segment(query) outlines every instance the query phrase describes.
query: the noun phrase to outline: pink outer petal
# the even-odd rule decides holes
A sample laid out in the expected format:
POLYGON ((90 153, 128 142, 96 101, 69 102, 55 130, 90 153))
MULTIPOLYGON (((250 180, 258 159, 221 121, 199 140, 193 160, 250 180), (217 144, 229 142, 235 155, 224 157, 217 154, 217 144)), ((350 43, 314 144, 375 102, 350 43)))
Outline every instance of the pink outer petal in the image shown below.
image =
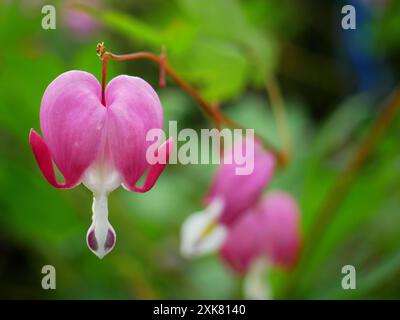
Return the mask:
POLYGON ((108 142, 113 163, 116 168, 121 174, 123 178, 123 183, 131 190, 142 192, 146 191, 151 187, 162 170, 164 166, 156 166, 151 169, 148 176, 149 181, 141 188, 136 188, 135 185, 138 180, 144 173, 149 166, 149 164, 146 159, 146 154, 147 148, 153 143, 146 140, 146 135, 149 130, 157 128, 161 130, 163 123, 163 112, 161 104, 156 93, 148 83, 140 78, 122 75, 117 77, 110 81, 106 89, 107 119, 108 142))
POLYGON ((220 255, 230 268, 239 273, 243 273, 247 272, 252 262, 260 254, 260 232, 259 215, 253 212, 253 210, 249 210, 243 215, 237 221, 229 230, 226 240, 220 250, 220 255))
MULTIPOLYGON (((238 164, 234 162, 231 164, 226 164, 222 163, 219 167, 215 176, 209 192, 204 200, 207 204, 211 203, 214 198, 221 198, 224 202, 224 208, 220 218, 220 222, 226 225, 230 226, 249 208, 258 200, 262 192, 273 176, 275 165, 275 159, 272 154, 264 150, 258 142, 254 142, 254 169, 252 173, 248 175, 237 175, 236 170, 238 164)), ((241 148, 245 149, 246 140, 234 145, 234 148, 241 148)))
POLYGON ((157 149, 157 153, 161 158, 167 161, 164 163, 157 163, 150 166, 149 171, 144 182, 143 186, 139 187, 133 186, 127 186, 131 191, 143 193, 149 191, 154 185, 164 169, 166 165, 170 155, 172 153, 174 144, 172 138, 171 138, 165 142, 157 149))
POLYGON ((291 267, 296 263, 301 246, 301 241, 299 219, 299 209, 295 200, 287 193, 280 191, 269 192, 265 199, 258 205, 257 210, 260 215, 259 223, 263 229, 261 240, 262 252, 275 264, 285 267, 291 267))
MULTIPOLYGON (((70 71, 62 74, 53 81, 47 88, 42 99, 40 115, 41 129, 50 155, 63 175, 67 183, 72 186, 80 182, 81 175, 99 155, 99 151, 104 144, 102 136, 105 132, 103 129, 106 110, 101 104, 101 88, 99 83, 93 75, 82 71, 70 71)), ((44 170, 44 162, 48 167, 50 157, 46 156, 47 160, 41 160, 41 168, 47 179, 52 179, 48 169, 44 170)), ((39 141, 34 134, 34 141, 39 141)), ((47 155, 47 151, 41 154, 47 155)), ((45 150, 42 146, 40 150, 45 150)))
POLYGON ((32 128, 29 135, 29 141, 36 160, 39 166, 39 167, 47 181, 52 185, 57 188, 70 188, 74 186, 77 181, 70 181, 66 180, 65 183, 60 183, 56 181, 55 174, 51 157, 50 153, 47 146, 43 140, 37 132, 32 128))

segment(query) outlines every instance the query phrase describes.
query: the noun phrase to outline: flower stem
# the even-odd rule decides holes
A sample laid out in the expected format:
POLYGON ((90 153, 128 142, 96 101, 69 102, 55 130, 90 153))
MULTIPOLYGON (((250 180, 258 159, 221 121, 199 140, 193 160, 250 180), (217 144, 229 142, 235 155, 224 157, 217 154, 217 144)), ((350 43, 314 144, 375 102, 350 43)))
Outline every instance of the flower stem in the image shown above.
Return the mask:
MULTIPOLYGON (((145 59, 150 60, 160 65, 165 71, 180 87, 191 95, 194 99, 203 109, 207 115, 208 115, 217 122, 220 121, 218 113, 214 111, 198 92, 182 79, 171 67, 163 58, 155 54, 146 52, 139 52, 131 54, 121 55, 117 55, 110 52, 106 51, 103 56, 103 60, 106 59, 121 61, 141 59, 145 59)), ((161 75, 163 72, 161 70, 161 75)))
POLYGON ((106 81, 107 67, 107 63, 108 59, 106 58, 103 59, 102 68, 102 99, 101 101, 104 107, 106 107, 105 92, 106 81))
MULTIPOLYGON (((212 119, 216 127, 219 128, 223 124, 231 128, 243 129, 243 127, 236 123, 221 112, 219 108, 215 108, 204 99, 200 93, 185 81, 181 77, 169 64, 166 58, 165 49, 163 49, 163 53, 159 55, 147 52, 139 52, 130 54, 120 55, 114 54, 106 50, 104 43, 99 43, 97 46, 97 51, 98 55, 103 61, 103 68, 104 66, 104 60, 111 59, 109 60, 123 61, 141 59, 146 59, 152 61, 160 66, 160 85, 164 87, 165 83, 164 74, 168 74, 175 82, 180 87, 190 95, 198 104, 206 115, 212 119)), ((274 154, 281 166, 285 166, 286 162, 286 156, 277 149, 268 141, 262 137, 256 134, 256 138, 261 141, 264 147, 274 154)))
POLYGON ((272 77, 265 83, 265 87, 268 95, 277 126, 278 133, 287 159, 290 159, 292 155, 293 147, 288 126, 283 97, 278 83, 276 79, 272 77))

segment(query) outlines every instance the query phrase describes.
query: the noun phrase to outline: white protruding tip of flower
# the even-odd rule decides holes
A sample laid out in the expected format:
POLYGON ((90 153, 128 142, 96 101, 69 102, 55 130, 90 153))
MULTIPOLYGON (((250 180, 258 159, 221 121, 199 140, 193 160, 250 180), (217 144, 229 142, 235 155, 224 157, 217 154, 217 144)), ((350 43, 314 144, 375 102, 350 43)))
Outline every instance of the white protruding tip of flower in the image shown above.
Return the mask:
POLYGON ((219 249, 225 239, 227 232, 226 228, 217 221, 223 209, 223 201, 217 198, 211 202, 211 204, 204 210, 193 214, 186 219, 181 228, 181 245, 180 250, 182 255, 186 257, 193 257, 213 252, 219 249))
POLYGON ((105 162, 97 161, 88 169, 87 169, 83 178, 83 182, 86 187, 93 192, 92 223, 86 235, 87 244, 90 250, 101 259, 114 248, 116 241, 116 234, 108 219, 108 201, 107 197, 109 193, 120 186, 122 180, 120 175, 113 166, 105 162))
POLYGON ((271 300, 272 298, 271 288, 270 287, 267 279, 267 275, 269 267, 268 261, 264 258, 259 258, 252 263, 249 270, 246 275, 244 281, 244 298, 248 300, 271 300))
POLYGON ((107 196, 104 192, 100 194, 94 194, 92 210, 93 210, 92 223, 91 227, 89 229, 86 237, 88 246, 91 251, 101 259, 113 249, 115 245, 116 241, 116 235, 114 230, 108 220, 108 215, 107 196))

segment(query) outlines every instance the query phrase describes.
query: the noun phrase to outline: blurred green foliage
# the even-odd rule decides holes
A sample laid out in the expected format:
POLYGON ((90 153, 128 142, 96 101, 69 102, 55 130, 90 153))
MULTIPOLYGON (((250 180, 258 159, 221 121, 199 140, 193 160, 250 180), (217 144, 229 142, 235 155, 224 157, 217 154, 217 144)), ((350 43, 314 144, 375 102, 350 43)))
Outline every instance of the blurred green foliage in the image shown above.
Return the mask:
POLYGON ((157 51, 164 45, 168 48, 168 59, 172 66, 188 80, 198 85, 205 97, 211 101, 220 101, 232 97, 245 89, 246 84, 253 82, 262 83, 262 81, 270 76, 276 64, 278 51, 277 45, 271 34, 256 27, 247 21, 240 6, 236 1, 228 0, 215 1, 211 0, 198 1, 194 0, 180 0, 177 4, 176 11, 172 10, 166 14, 168 23, 151 24, 133 16, 113 10, 95 10, 84 7, 82 9, 90 13, 112 29, 123 34, 133 42, 142 44, 157 51))
MULTIPOLYGON (((85 235, 91 220, 91 193, 81 186, 69 191, 56 190, 46 183, 36 165, 28 144, 28 134, 31 127, 39 129, 39 112, 41 97, 47 85, 61 72, 80 68, 100 78, 101 64, 95 53, 96 42, 105 41, 108 49, 117 54, 144 50, 159 52, 162 45, 166 45, 169 62, 189 82, 199 88, 208 101, 221 103, 222 110, 245 127, 252 128, 279 147, 280 142, 271 108, 263 88, 265 81, 276 74, 283 84, 288 121, 294 147, 293 158, 288 167, 278 172, 268 189, 282 188, 294 194, 299 201, 302 213, 302 231, 305 238, 316 220, 316 214, 327 194, 373 122, 379 110, 371 92, 352 94, 347 85, 332 78, 334 97, 309 83, 307 71, 293 78, 304 59, 298 52, 315 55, 336 66, 335 56, 328 44, 319 52, 306 37, 307 32, 321 33, 310 22, 310 2, 300 1, 295 5, 290 1, 179 0, 165 1, 108 1, 104 10, 81 8, 103 23, 101 29, 84 39, 75 36, 61 20, 62 1, 54 2, 58 11, 58 28, 47 31, 41 29, 41 3, 28 5, 25 1, 0 1, 0 37, 3 46, 0 52, 0 298, 107 298, 114 299, 137 298, 241 298, 240 279, 226 268, 216 255, 189 261, 179 256, 179 229, 186 216, 200 208, 215 168, 211 165, 169 166, 151 192, 144 194, 133 194, 119 188, 110 197, 110 219, 118 234, 117 247, 101 262, 86 248, 85 235), (48 292, 41 289, 41 266, 51 264, 57 268, 57 291, 48 292), (288 71, 285 58, 289 43, 303 49, 292 54, 294 67, 288 71), (323 100, 326 104, 314 103, 323 100)), ((275 269, 270 277, 275 292, 280 294, 288 281, 295 281, 289 298, 400 298, 400 215, 400 121, 399 117, 381 140, 307 260, 301 275, 292 280, 290 272, 275 269), (357 269, 357 291, 341 290, 341 267, 352 263, 357 269)), ((165 110, 165 120, 177 120, 180 127, 202 128, 211 126, 188 96, 169 81, 168 87, 158 91, 165 110)), ((376 34, 384 29, 385 49, 390 55, 396 55, 399 13, 388 5, 382 19, 376 21, 376 34)), ((157 69, 147 63, 133 62, 120 63, 111 61, 108 79, 120 73, 138 74, 156 86, 157 69)), ((328 2, 314 16, 331 13, 332 5, 328 2)), ((313 68, 325 70, 317 58, 313 68)))

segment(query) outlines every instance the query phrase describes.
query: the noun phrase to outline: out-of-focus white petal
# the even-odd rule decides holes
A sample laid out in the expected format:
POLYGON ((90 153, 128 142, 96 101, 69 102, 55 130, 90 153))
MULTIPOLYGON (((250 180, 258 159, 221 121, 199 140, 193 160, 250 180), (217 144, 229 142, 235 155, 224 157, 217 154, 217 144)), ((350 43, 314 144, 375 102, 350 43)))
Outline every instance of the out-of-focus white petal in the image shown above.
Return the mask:
POLYGON ((261 258, 254 261, 245 277, 244 282, 244 298, 250 300, 268 300, 272 299, 271 289, 268 282, 266 277, 269 265, 265 258, 261 258))
POLYGON ((225 226, 219 224, 218 219, 223 209, 223 201, 217 197, 205 210, 195 213, 188 217, 186 221, 183 223, 181 231, 181 254, 186 257, 200 256, 201 255, 213 252, 219 249, 225 239, 227 231, 225 226))

